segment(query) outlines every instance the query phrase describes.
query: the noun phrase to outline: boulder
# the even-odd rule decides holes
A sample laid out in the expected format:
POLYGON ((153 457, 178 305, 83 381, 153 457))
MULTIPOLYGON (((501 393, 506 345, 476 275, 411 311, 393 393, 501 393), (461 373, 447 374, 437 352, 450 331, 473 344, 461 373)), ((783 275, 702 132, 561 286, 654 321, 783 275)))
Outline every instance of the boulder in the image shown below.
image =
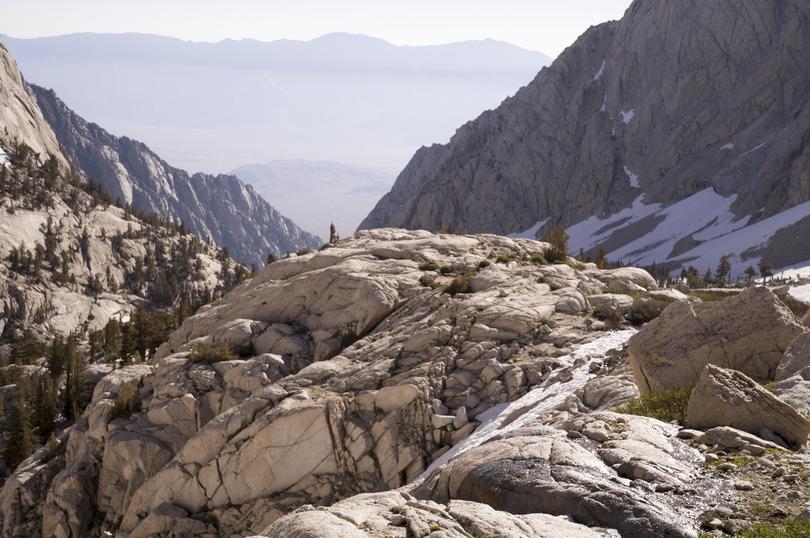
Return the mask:
POLYGON ((792 377, 797 374, 810 379, 810 346, 810 332, 806 332, 797 337, 789 346, 786 350, 776 370, 774 379, 778 382, 792 377))
POLYGON ((632 291, 657 289, 658 286, 655 280, 646 270, 635 267, 623 267, 614 269, 598 271, 591 270, 586 272, 587 276, 592 276, 605 283, 612 288, 632 291))
POLYGON ((791 289, 791 286, 782 286, 772 290, 791 310, 796 316, 796 317, 800 319, 807 314, 810 307, 809 303, 797 297, 790 293, 791 289))
POLYGON ((782 447, 770 441, 765 440, 753 434, 734 428, 726 426, 717 426, 706 431, 697 437, 697 442, 709 446, 718 446, 727 449, 749 449, 753 446, 763 449, 782 449, 782 447))
POLYGON ((605 293, 588 296, 588 300, 593 309, 596 316, 603 319, 610 319, 621 318, 629 311, 632 306, 634 301, 630 295, 605 293))
POLYGON ((406 493, 398 491, 360 495, 339 502, 328 508, 303 507, 277 521, 269 528, 263 531, 261 536, 276 538, 329 538, 333 537, 362 538, 389 536, 405 536, 404 530, 408 530, 407 536, 426 536, 435 534, 447 538, 491 537, 496 538, 589 538, 603 535, 587 527, 562 518, 539 513, 516 515, 496 510, 485 504, 459 500, 453 500, 444 505, 424 500, 417 500, 406 493))
POLYGON ((606 449, 596 454, 564 437, 562 431, 549 428, 535 428, 515 435, 493 440, 459 455, 440 470, 430 493, 432 500, 445 504, 449 499, 470 501, 487 505, 496 510, 517 514, 543 513, 568 516, 585 525, 612 527, 627 536, 692 536, 692 530, 681 526, 676 516, 653 496, 623 485, 613 468, 626 472, 643 481, 677 480, 687 468, 664 453, 662 446, 670 442, 648 428, 644 429, 646 438, 620 439, 634 429, 627 421, 640 422, 647 420, 640 417, 626 419, 608 413, 578 427, 584 430, 594 429, 596 420, 603 418, 601 431, 605 434, 594 441, 606 449))
POLYGON ((788 444, 797 447, 804 445, 810 432, 810 421, 797 412, 795 408, 784 402, 741 372, 707 364, 704 369, 689 399, 687 411, 687 420, 690 427, 704 429, 719 426, 729 426, 769 438, 769 432, 776 434, 788 444))
POLYGON ((578 291, 572 290, 561 295, 556 304, 555 311, 560 313, 572 315, 580 315, 589 310, 589 305, 587 299, 578 291))
POLYGON ((775 379, 777 383, 775 389, 775 394, 780 398, 797 409, 805 412, 810 411, 810 333, 804 333, 795 340, 786 351, 776 371, 775 379))
POLYGON ((749 289, 724 301, 703 303, 677 302, 667 307, 659 317, 649 323, 630 339, 629 348, 630 364, 640 392, 644 394, 693 385, 707 363, 739 370, 763 383, 773 378, 785 350, 804 329, 789 309, 767 288, 759 287, 749 289))

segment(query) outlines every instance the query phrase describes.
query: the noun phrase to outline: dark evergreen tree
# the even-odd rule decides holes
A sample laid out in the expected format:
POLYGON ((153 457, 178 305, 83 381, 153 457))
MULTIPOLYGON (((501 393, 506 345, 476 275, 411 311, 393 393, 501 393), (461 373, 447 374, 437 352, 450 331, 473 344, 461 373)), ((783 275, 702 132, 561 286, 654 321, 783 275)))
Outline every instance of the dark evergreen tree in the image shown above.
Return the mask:
POLYGON ((15 405, 13 406, 6 422, 5 429, 6 446, 3 451, 3 459, 8 467, 12 469, 16 468, 20 463, 32 453, 34 448, 34 438, 31 424, 30 413, 25 402, 26 398, 20 394, 15 405))

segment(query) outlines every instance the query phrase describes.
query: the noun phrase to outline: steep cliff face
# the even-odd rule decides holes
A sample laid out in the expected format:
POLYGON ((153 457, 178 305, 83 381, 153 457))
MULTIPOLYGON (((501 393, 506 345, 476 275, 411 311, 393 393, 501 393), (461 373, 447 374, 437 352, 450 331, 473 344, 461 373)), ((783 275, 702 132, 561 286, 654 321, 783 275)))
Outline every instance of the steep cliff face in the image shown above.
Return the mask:
MULTIPOLYGON (((0 42, 0 126, 2 130, 0 138, 8 143, 17 140, 23 141, 37 153, 44 155, 53 155, 63 167, 67 167, 67 161, 60 151, 59 144, 53 132, 29 93, 23 80, 16 63, 3 44, 0 42)), ((6 160, 3 156, 4 152, 0 159, 6 160)))
POLYGON ((461 127, 449 144, 420 149, 389 192, 365 220, 360 228, 383 226, 436 229, 442 226, 507 234, 554 225, 590 224, 570 230, 575 245, 589 251, 603 245, 612 257, 636 263, 667 262, 672 266, 707 263, 723 254, 735 254, 735 268, 769 256, 784 266, 810 257, 806 247, 787 256, 788 248, 767 243, 777 230, 810 215, 810 208, 802 207, 779 222, 771 221, 741 237, 700 246, 736 230, 759 223, 810 200, 810 177, 807 172, 810 74, 806 68, 810 47, 810 9, 805 2, 728 2, 723 0, 668 2, 636 0, 621 20, 592 27, 526 87, 496 109, 461 127), (674 222, 669 206, 686 199, 684 211, 693 217, 674 222))
POLYGON ((115 197, 141 211, 154 213, 162 217, 182 221, 191 232, 204 239, 210 238, 219 245, 227 248, 234 258, 244 263, 263 263, 268 253, 277 256, 304 248, 312 248, 320 245, 318 238, 302 230, 289 219, 283 216, 250 187, 231 175, 190 174, 169 165, 142 143, 125 137, 115 137, 94 123, 87 122, 72 111, 51 91, 31 85, 39 105, 63 147, 84 174, 115 197))

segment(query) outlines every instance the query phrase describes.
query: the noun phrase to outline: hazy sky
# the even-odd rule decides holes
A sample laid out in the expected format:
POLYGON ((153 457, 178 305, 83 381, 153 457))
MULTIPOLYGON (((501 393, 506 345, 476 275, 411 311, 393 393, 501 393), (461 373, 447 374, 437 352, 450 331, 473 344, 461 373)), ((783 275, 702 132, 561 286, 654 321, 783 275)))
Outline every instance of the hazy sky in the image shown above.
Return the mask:
POLYGON ((217 41, 227 38, 251 38, 267 41, 283 38, 308 40, 330 32, 346 32, 368 34, 401 45, 434 44, 484 38, 493 38, 556 56, 589 26, 621 17, 631 0, 0 0, 0 32, 16 37, 37 37, 79 32, 145 32, 198 41, 217 41))

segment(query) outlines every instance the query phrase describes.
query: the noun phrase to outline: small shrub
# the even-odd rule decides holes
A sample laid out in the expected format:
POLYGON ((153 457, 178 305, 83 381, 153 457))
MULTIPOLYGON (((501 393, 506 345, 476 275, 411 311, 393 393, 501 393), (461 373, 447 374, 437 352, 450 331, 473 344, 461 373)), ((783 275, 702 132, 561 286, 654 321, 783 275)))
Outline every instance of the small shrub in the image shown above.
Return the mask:
POLYGON ((728 297, 720 294, 716 294, 711 292, 699 291, 692 291, 688 296, 699 299, 704 302, 717 302, 722 300, 728 297))
POLYGON ((137 389, 135 385, 131 384, 127 384, 122 387, 114 404, 110 411, 110 419, 113 420, 119 418, 129 418, 136 409, 135 399, 137 395, 137 389))
POLYGON ((237 360, 238 356, 234 354, 230 347, 224 344, 214 346, 204 343, 196 346, 190 354, 188 358, 193 363, 211 364, 224 361, 237 360))
POLYGON ((433 287, 435 282, 435 278, 433 276, 427 275, 422 275, 419 280, 419 284, 426 287, 433 287))
POLYGON ((444 265, 439 268, 439 272, 443 275, 447 275, 453 272, 453 271, 452 267, 448 265, 444 265))
POLYGON ((311 249, 306 247, 301 249, 296 252, 297 255, 300 256, 306 255, 311 253, 311 249))
POLYGON ((467 275, 461 276, 455 278, 451 283, 445 290, 445 292, 453 296, 459 293, 470 293, 470 288, 469 283, 470 277, 467 275))
POLYGON ((419 265, 419 270, 424 271, 437 271, 439 270, 439 266, 435 261, 431 261, 429 262, 423 263, 419 265))
POLYGON ((762 387, 764 388, 772 393, 775 393, 776 385, 776 381, 772 380, 768 382, 762 387))
POLYGON ((616 287, 606 287, 603 293, 610 294, 620 294, 627 295, 635 299, 645 296, 649 293, 643 290, 632 290, 616 287))
POLYGON ((682 425, 686 423, 686 414, 689 397, 692 391, 693 386, 668 390, 658 393, 645 395, 632 399, 624 405, 616 409, 617 412, 654 418, 666 422, 674 421, 682 425))
POLYGON ((531 256, 531 261, 533 264, 540 265, 547 265, 548 263, 546 257, 541 254, 537 253, 536 253, 531 256))
POLYGON ((490 266, 491 264, 491 262, 490 261, 485 259, 485 260, 480 261, 477 267, 478 267, 479 270, 490 266))
POLYGON ((576 270, 582 271, 586 269, 586 266, 582 263, 578 261, 569 259, 566 259, 565 263, 570 267, 576 270))
POLYGON ((502 264, 507 264, 511 262, 515 262, 519 260, 514 255, 508 254, 510 255, 501 255, 497 257, 496 262, 502 264))

